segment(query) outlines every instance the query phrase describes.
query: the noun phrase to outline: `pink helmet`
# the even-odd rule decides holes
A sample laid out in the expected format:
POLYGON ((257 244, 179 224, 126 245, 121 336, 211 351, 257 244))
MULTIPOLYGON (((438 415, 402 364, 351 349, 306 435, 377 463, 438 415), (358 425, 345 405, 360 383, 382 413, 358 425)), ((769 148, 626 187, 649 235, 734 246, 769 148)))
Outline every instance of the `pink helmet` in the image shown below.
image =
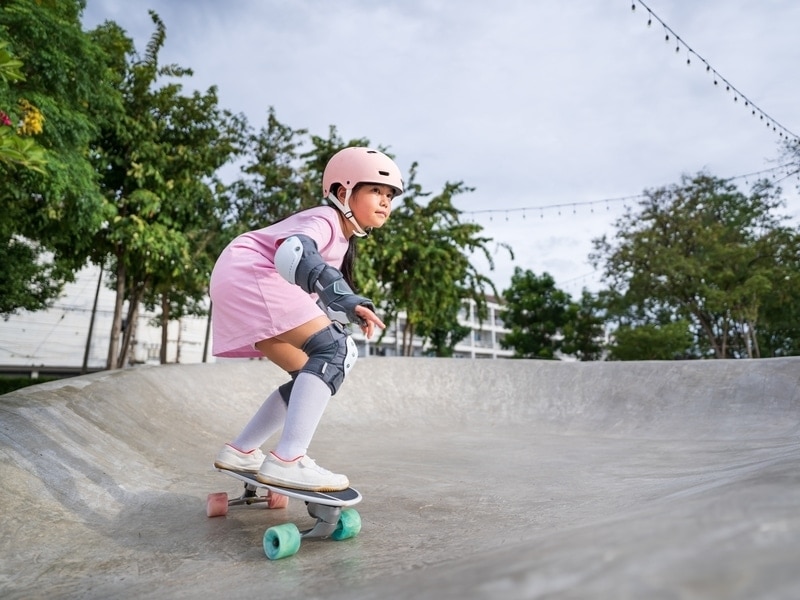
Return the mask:
POLYGON ((337 207, 354 226, 356 235, 362 237, 368 234, 356 220, 349 206, 350 197, 355 186, 360 183, 378 183, 390 186, 395 189, 395 195, 401 195, 404 190, 404 184, 399 169, 392 159, 379 151, 363 147, 350 147, 339 151, 328 161, 323 174, 323 193, 325 198, 337 207), (334 191, 337 183, 346 189, 345 202, 340 202, 334 191))
POLYGON ((323 197, 329 197, 335 184, 339 184, 351 192, 357 183, 365 182, 385 184, 394 188, 397 196, 404 192, 404 185, 399 169, 392 159, 379 151, 363 147, 350 147, 337 152, 327 163, 323 176, 323 197))

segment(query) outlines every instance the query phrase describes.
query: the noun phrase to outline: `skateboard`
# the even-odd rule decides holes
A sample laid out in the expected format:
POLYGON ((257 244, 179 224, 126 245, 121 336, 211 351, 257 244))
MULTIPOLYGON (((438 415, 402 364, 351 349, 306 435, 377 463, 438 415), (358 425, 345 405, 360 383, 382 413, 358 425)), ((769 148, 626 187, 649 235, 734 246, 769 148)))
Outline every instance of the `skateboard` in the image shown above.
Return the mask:
POLYGON ((254 473, 216 469, 243 482, 245 492, 238 498, 229 498, 227 493, 223 492, 208 494, 206 506, 207 517, 226 516, 229 506, 246 505, 261 503, 270 509, 286 508, 289 497, 305 501, 309 515, 317 520, 315 525, 309 529, 301 531, 295 524, 290 522, 268 528, 263 535, 263 548, 268 559, 274 560, 291 556, 297 553, 302 539, 329 538, 338 541, 355 537, 361 530, 361 519, 359 513, 351 507, 361 501, 362 497, 358 491, 352 488, 336 492, 317 492, 293 489, 259 482, 254 473), (258 489, 268 490, 266 495, 258 495, 258 489))

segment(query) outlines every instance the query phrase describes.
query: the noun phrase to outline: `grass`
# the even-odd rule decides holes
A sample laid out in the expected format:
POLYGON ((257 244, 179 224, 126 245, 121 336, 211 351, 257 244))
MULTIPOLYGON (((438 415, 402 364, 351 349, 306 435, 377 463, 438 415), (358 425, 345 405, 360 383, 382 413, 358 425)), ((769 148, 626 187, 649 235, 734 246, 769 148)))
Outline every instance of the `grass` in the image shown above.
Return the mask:
POLYGON ((37 378, 23 377, 0 377, 0 395, 8 393, 25 387, 59 379, 58 377, 41 377, 37 378))

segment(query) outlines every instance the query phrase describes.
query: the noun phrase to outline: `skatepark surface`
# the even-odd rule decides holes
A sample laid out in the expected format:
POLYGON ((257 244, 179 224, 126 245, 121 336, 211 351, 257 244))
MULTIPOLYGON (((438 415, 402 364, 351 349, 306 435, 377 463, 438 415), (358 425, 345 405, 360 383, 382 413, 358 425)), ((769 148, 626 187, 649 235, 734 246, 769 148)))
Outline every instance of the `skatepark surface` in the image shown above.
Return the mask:
POLYGON ((364 525, 359 536, 346 541, 307 540, 294 557, 269 562, 261 549, 264 529, 288 520, 311 524, 302 501, 291 501, 286 509, 269 510, 260 505, 232 507, 226 517, 206 518, 205 503, 208 492, 240 493, 239 482, 212 469, 213 458, 285 376, 265 360, 143 367, 44 383, 0 397, 0 598, 135 598, 139 599, 237 597, 365 599, 370 598, 721 598, 800 598, 800 358, 722 361, 584 363, 414 358, 361 359, 326 412, 309 452, 322 466, 345 473, 365 498, 357 507, 364 525))

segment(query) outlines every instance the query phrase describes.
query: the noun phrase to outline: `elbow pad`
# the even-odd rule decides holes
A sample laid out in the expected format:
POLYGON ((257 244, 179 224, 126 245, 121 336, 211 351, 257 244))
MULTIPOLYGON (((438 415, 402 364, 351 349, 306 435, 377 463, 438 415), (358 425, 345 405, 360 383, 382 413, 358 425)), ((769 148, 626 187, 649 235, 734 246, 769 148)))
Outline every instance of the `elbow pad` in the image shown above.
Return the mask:
POLYGON ((355 306, 363 305, 374 311, 374 305, 369 299, 356 295, 344 279, 340 271, 324 262, 318 251, 315 241, 304 235, 296 235, 285 239, 276 251, 274 261, 276 268, 281 276, 291 283, 299 286, 308 293, 316 293, 328 315, 332 320, 342 323, 354 322, 363 325, 367 325, 355 312, 355 306))

